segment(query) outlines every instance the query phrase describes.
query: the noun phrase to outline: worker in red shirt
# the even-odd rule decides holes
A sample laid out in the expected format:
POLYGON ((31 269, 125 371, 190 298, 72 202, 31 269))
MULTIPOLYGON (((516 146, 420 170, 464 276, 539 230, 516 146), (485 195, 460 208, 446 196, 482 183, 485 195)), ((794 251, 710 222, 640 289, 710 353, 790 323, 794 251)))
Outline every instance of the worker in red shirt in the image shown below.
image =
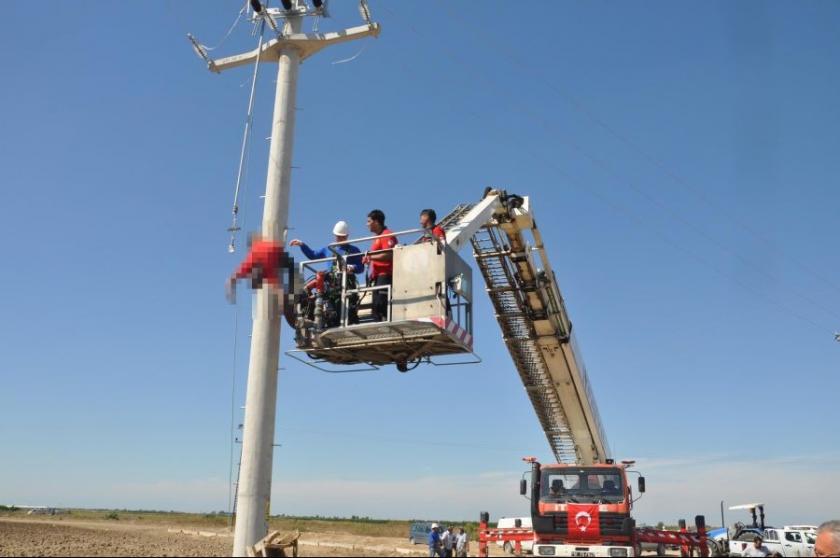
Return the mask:
MULTIPOLYGON (((367 228, 378 237, 374 240, 369 251, 363 259, 363 263, 370 265, 369 286, 384 286, 392 284, 393 264, 393 248, 398 244, 397 240, 385 224, 385 215, 381 210, 376 209, 367 214, 367 228)), ((387 289, 373 291, 373 305, 372 312, 374 321, 383 321, 388 315, 389 298, 387 289)))
POLYGON ((238 268, 229 278, 227 284, 227 297, 231 303, 235 303, 236 297, 236 283, 238 279, 250 278, 252 289, 261 288, 264 283, 276 288, 282 286, 280 277, 281 269, 289 266, 281 243, 275 241, 264 239, 256 233, 249 238, 249 252, 238 268))
POLYGON ((436 237, 441 243, 445 243, 446 239, 445 232, 442 227, 438 226, 436 223, 436 212, 432 209, 423 209, 420 214, 420 226, 424 229, 424 233, 418 241, 418 243, 423 242, 432 242, 436 237))

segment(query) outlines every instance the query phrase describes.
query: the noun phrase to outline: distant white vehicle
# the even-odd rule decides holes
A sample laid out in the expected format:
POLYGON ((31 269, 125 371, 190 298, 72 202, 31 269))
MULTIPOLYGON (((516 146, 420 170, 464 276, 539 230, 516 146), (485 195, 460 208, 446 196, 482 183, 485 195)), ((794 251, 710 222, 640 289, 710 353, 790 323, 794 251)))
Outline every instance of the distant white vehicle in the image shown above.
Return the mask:
POLYGON ((721 537, 715 537, 717 545, 728 542, 729 556, 742 556, 745 550, 752 544, 756 536, 762 537, 763 544, 772 554, 777 553, 786 557, 805 557, 814 556, 814 543, 816 531, 810 532, 811 526, 787 526, 783 528, 766 527, 765 522, 764 503, 753 503, 729 507, 730 510, 746 510, 752 515, 752 525, 746 526, 741 523, 737 523, 733 532, 721 537))
POLYGON ((784 526, 785 531, 799 532, 801 536, 804 544, 807 550, 807 554, 803 554, 803 556, 815 556, 815 545, 818 527, 807 525, 793 525, 791 526, 784 526))
POLYGON ((808 538, 800 531, 783 528, 765 528, 763 532, 750 528, 745 528, 734 538, 730 542, 730 556, 742 556, 744 552, 753 542, 755 535, 762 536, 764 546, 769 550, 771 554, 778 553, 786 557, 807 557, 814 556, 814 545, 808 543, 808 538))
POLYGON ((67 510, 59 508, 43 506, 16 506, 21 509, 27 510, 27 515, 57 515, 66 514, 67 510))
MULTIPOLYGON (((529 529, 533 529, 531 517, 504 517, 499 519, 496 528, 517 528, 516 521, 521 520, 519 527, 529 529)), ((508 541, 497 541, 496 544, 504 549, 505 552, 509 554, 513 554, 515 549, 514 544, 508 541)), ((522 553, 533 553, 534 541, 526 541, 521 543, 522 553)))
POLYGON ((806 532, 811 532, 816 533, 818 529, 818 526, 810 525, 790 525, 783 528, 785 529, 796 530, 806 532))

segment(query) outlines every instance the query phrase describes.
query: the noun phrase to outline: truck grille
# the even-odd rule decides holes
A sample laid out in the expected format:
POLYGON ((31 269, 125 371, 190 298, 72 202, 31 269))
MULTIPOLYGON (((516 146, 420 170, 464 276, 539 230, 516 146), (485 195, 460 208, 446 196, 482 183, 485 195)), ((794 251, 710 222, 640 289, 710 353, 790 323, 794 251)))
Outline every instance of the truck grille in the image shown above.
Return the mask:
MULTIPOLYGON (((541 534, 568 535, 568 515, 566 511, 534 517, 534 530, 541 534)), ((599 514, 600 522, 600 531, 603 536, 621 536, 631 534, 624 531, 624 520, 630 516, 628 514, 603 512, 599 514)))

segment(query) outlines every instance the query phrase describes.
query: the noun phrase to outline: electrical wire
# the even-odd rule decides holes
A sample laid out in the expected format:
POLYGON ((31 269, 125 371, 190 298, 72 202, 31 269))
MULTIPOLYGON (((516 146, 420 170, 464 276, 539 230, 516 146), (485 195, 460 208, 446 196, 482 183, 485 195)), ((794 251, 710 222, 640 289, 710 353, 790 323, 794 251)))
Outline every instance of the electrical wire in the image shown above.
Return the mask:
MULTIPOLYGON (((677 250, 693 258, 725 278, 729 279, 755 296, 762 298, 773 305, 784 310, 793 316, 824 332, 831 327, 824 326, 781 301, 759 292, 752 286, 720 269, 716 264, 676 243, 672 238, 656 230, 655 233, 657 237, 677 250)), ((551 167, 564 176, 568 181, 626 216, 644 228, 651 230, 649 222, 645 221, 629 208, 613 201, 609 197, 591 186, 585 187, 573 178, 552 159, 541 157, 529 150, 525 150, 528 155, 534 158, 542 165, 551 167)), ((444 47, 438 47, 450 59, 474 74, 478 75, 494 89, 498 89, 493 81, 478 73, 475 67, 462 59, 460 55, 444 47)), ((547 125, 543 116, 529 111, 519 103, 512 103, 513 109, 537 121, 539 125, 552 132, 553 137, 561 137, 556 130, 547 125)), ((427 39, 412 23, 403 20, 384 3, 379 4, 384 10, 397 18, 410 30, 421 38, 427 39)), ((468 110, 461 111, 475 117, 484 125, 488 125, 488 120, 480 115, 468 110)), ((809 297, 800 294, 796 295, 827 312, 821 305, 809 297)), ((565 140, 567 144, 571 144, 579 153, 586 153, 577 143, 565 140)), ((630 183, 631 188, 648 199, 652 199, 650 195, 635 187, 630 183)), ((425 41, 428 43, 439 44, 439 41, 425 41)), ((586 155, 594 162, 599 160, 586 155)), ((719 248, 723 245, 715 241, 719 248)), ((741 255, 737 256, 746 262, 741 255)), ((770 275, 771 281, 776 279, 770 275)), ((750 267, 756 267, 750 262, 750 267)), ((766 275, 766 271, 760 270, 766 275)))
POLYGON ((238 341, 238 320, 239 308, 237 303, 234 307, 234 322, 232 368, 231 387, 231 403, 230 416, 231 420, 230 429, 230 444, 229 467, 228 502, 228 512, 232 517, 233 509, 233 467, 235 448, 236 421, 235 420, 236 396, 236 375, 237 363, 238 341))
POLYGON ((335 61, 332 62, 333 65, 336 65, 351 62, 355 60, 360 57, 366 48, 367 44, 365 44, 356 54, 348 58, 335 61))
POLYGON ((247 12, 248 6, 248 1, 246 0, 242 9, 240 10, 236 19, 222 38, 215 46, 211 47, 202 44, 202 47, 209 51, 215 50, 216 49, 223 45, 230 36, 241 20, 242 16, 247 12))
MULTIPOLYGON (((777 278, 766 270, 723 243, 708 233, 701 227, 686 218, 679 212, 673 209, 660 199, 655 197, 648 192, 642 189, 633 181, 622 176, 607 162, 590 154, 582 148, 580 144, 557 133, 556 128, 547 123, 543 115, 539 114, 526 106, 517 106, 517 110, 527 114, 542 128, 551 133, 552 137, 575 150, 583 157, 604 171, 613 178, 621 182, 642 197, 668 214, 677 221, 692 230, 708 243, 716 247, 723 252, 728 254, 756 272, 762 275, 770 282, 776 282, 777 278)), ((790 293, 822 312, 833 320, 840 321, 840 313, 834 312, 826 308, 824 304, 817 301, 805 294, 791 290, 790 293)), ((497 85, 485 77, 485 81, 493 88, 497 85)), ((461 61, 462 65, 468 66, 465 61, 461 61)))
MULTIPOLYGON (((693 195, 707 207, 728 218, 730 222, 769 248, 775 249, 773 241, 743 221, 726 206, 708 197, 702 190, 674 171, 660 158, 655 156, 607 123, 577 98, 557 86, 546 78, 544 73, 536 71, 531 75, 536 75, 544 86, 550 89, 565 101, 577 112, 618 140, 684 190, 693 195)), ((494 35, 488 33, 455 9, 447 1, 441 1, 451 17, 458 19, 482 33, 486 37, 492 37, 497 46, 493 50, 509 60, 517 68, 529 68, 511 54, 507 44, 502 45, 494 35)), ((774 250, 781 256, 811 276, 840 293, 840 285, 817 272, 810 266, 786 252, 774 250)))

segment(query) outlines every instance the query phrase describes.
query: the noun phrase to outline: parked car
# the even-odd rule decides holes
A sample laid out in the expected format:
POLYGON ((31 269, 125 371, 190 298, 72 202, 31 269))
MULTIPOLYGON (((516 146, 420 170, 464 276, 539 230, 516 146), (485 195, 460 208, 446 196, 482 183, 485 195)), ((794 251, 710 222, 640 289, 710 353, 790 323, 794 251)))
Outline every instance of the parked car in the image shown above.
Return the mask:
POLYGON ((409 534, 409 542, 412 544, 428 544, 429 534, 430 536, 432 522, 415 522, 410 525, 409 534))

